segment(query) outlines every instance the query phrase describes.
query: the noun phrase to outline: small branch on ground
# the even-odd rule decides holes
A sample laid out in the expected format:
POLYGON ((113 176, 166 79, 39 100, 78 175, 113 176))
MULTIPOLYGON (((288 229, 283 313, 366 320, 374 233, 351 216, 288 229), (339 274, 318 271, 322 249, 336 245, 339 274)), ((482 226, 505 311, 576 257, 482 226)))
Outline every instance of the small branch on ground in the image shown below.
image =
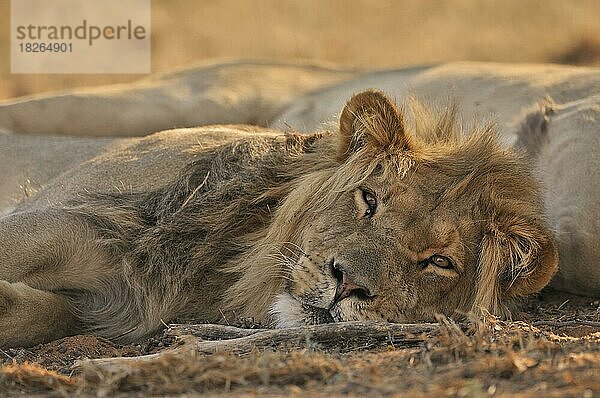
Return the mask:
POLYGON ((190 335, 201 338, 203 340, 218 340, 235 339, 266 331, 270 329, 249 329, 217 324, 171 324, 165 332, 165 336, 167 337, 171 336, 178 337, 186 335, 190 335))
POLYGON ((595 321, 583 320, 572 320, 568 321, 536 321, 531 324, 536 327, 540 326, 557 327, 557 328, 564 327, 586 326, 595 327, 600 327, 600 322, 595 321))
POLYGON ((430 336, 438 333, 439 324, 400 324, 376 322, 344 322, 280 329, 243 329, 230 326, 207 324, 196 324, 173 325, 166 331, 167 335, 182 337, 187 343, 182 346, 154 354, 135 357, 108 358, 78 361, 74 367, 82 367, 88 365, 106 367, 122 368, 135 363, 158 360, 165 355, 172 355, 180 353, 194 351, 205 354, 228 352, 239 354, 247 354, 254 350, 315 348, 320 349, 338 349, 348 351, 373 348, 389 345, 397 348, 408 348, 420 345, 430 336))

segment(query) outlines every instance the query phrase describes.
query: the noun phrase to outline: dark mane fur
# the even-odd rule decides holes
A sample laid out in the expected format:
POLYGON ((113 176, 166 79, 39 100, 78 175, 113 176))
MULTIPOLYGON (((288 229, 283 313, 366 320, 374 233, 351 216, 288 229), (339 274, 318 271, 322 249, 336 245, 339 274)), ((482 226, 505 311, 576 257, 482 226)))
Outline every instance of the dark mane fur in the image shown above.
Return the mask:
MULTIPOLYGON (((314 212, 325 211, 341 192, 357 187, 363 180, 376 171, 393 180, 420 167, 445 170, 455 183, 455 187, 447 187, 447 195, 458 195, 477 179, 469 189, 480 189, 491 178, 502 179, 506 189, 503 193, 490 190, 491 201, 508 203, 517 191, 525 200, 535 197, 537 189, 521 156, 499 146, 490 126, 464 134, 456 128, 454 107, 436 115, 413 103, 415 125, 410 133, 410 140, 378 151, 357 148, 342 162, 334 155, 340 146, 338 134, 287 135, 276 138, 257 138, 232 143, 203 152, 170 183, 152 192, 89 195, 69 205, 67 211, 86 220, 95 230, 98 244, 110 253, 110 262, 118 265, 119 278, 107 278, 97 291, 70 293, 84 323, 108 336, 128 341, 139 339, 160 328, 164 322, 183 320, 221 322, 236 317, 260 314, 258 321, 267 321, 274 295, 281 290, 287 276, 281 262, 282 250, 294 251, 303 228, 311 222, 314 212), (520 176, 533 183, 529 187, 514 179, 520 176)), ((475 304, 492 312, 498 312, 500 296, 497 277, 503 271, 502 259, 499 254, 481 260, 475 304), (490 261, 495 264, 489 267, 483 261, 490 261)), ((363 134, 384 138, 389 131, 372 131, 383 127, 364 116, 351 126, 363 134)), ((516 244, 522 256, 511 260, 514 279, 519 276, 520 259, 535 255, 538 249, 532 242, 516 244)), ((524 213, 538 211, 538 203, 521 203, 524 213)), ((494 235, 489 240, 492 247, 496 239, 494 235)), ((499 239, 510 239, 497 232, 499 239)), ((493 221, 495 216, 483 215, 493 221)))
POLYGON ((108 280, 102 291, 90 293, 96 297, 118 296, 110 302, 91 300, 89 292, 78 300, 82 302, 92 302, 97 308, 80 309, 80 317, 90 318, 84 321, 116 336, 132 333, 149 314, 154 314, 154 321, 165 321, 170 314, 177 313, 180 319, 197 319, 197 305, 201 305, 207 321, 222 321, 227 315, 218 307, 226 288, 231 285, 232 275, 213 268, 212 264, 225 264, 249 250, 257 237, 263 234, 280 202, 293 186, 296 178, 309 165, 305 162, 315 150, 315 144, 323 138, 321 134, 303 136, 289 135, 271 139, 260 138, 232 143, 206 152, 197 160, 189 164, 173 182, 155 191, 138 193, 87 194, 84 198, 69 204, 68 210, 95 226, 99 236, 98 243, 110 249, 114 263, 120 263, 127 276, 126 286, 115 286, 116 281, 108 280), (179 293, 187 288, 206 291, 207 302, 191 303, 179 293), (147 291, 161 298, 159 308, 148 308, 147 291), (118 302, 133 302, 134 312, 115 307, 118 302), (162 295, 171 292, 168 298, 162 295))

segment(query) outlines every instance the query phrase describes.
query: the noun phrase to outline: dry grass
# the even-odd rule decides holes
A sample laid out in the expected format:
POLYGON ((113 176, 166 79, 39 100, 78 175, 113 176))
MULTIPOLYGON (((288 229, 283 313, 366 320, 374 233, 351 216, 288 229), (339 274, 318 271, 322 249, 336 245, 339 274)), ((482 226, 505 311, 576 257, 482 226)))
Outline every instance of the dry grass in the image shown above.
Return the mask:
POLYGON ((83 394, 110 396, 125 394, 141 396, 189 393, 267 393, 271 394, 300 393, 312 395, 367 394, 391 395, 400 392, 412 396, 469 396, 519 394, 529 396, 544 393, 550 396, 582 395, 600 392, 600 382, 595 374, 600 367, 600 334, 596 332, 579 338, 558 335, 521 323, 495 321, 485 331, 465 332, 451 323, 444 326, 441 336, 431 338, 427 344, 420 348, 400 350, 390 347, 386 350, 347 353, 323 352, 307 349, 288 352, 257 352, 241 357, 226 353, 213 355, 187 354, 164 356, 159 360, 111 370, 89 366, 85 367, 82 374, 70 377, 51 372, 32 364, 8 365, 0 370, 0 386, 15 392, 76 392, 83 394))
MULTIPOLYGON (((152 66, 154 72, 163 72, 195 62, 219 58, 269 58, 282 60, 303 59, 320 60, 368 68, 391 67, 411 64, 463 60, 515 62, 541 62, 598 63, 599 48, 585 44, 600 36, 600 10, 597 0, 548 1, 544 0, 507 0, 500 2, 480 0, 352 0, 314 0, 292 1, 268 0, 152 0, 152 66), (583 55, 569 56, 574 51, 583 55)), ((105 75, 10 75, 9 70, 9 0, 0 0, 0 84, 0 99, 46 91, 81 86, 129 81, 141 76, 105 75)))
POLYGON ((0 369, 0 391, 9 392, 13 394, 21 393, 26 394, 31 394, 51 391, 60 392, 71 392, 76 390, 77 386, 77 379, 56 373, 56 372, 47 370, 39 365, 26 362, 22 364, 12 364, 6 365, 0 369))
MULTIPOLYGON (((525 303, 519 321, 501 321, 491 318, 476 327, 464 329, 446 320, 437 335, 431 336, 420 347, 403 349, 390 346, 378 350, 338 351, 325 351, 307 341, 307 348, 288 351, 257 351, 241 356, 225 353, 203 355, 190 351, 124 367, 103 367, 92 364, 84 366, 81 373, 69 376, 72 368, 63 366, 60 373, 54 373, 29 363, 13 349, 5 353, 14 356, 0 371, 0 388, 13 394, 31 394, 40 392, 97 396, 141 396, 189 393, 204 393, 243 396, 250 394, 298 395, 305 396, 329 395, 333 396, 348 395, 457 396, 461 397, 482 396, 591 396, 600 393, 600 381, 597 376, 600 365, 600 330, 598 301, 559 294, 549 291, 525 303)), ((72 348, 79 344, 97 344, 85 336, 62 339, 72 348)), ((29 351, 34 355, 45 348, 44 355, 48 355, 48 344, 29 351)), ((137 347, 138 353, 157 350, 155 340, 152 349, 137 347)), ((132 353, 132 346, 120 348, 126 353, 132 353)), ((107 356, 120 354, 104 351, 107 356)))
POLYGON ((110 395, 120 392, 137 392, 144 395, 177 394, 188 392, 201 392, 228 391, 251 387, 268 386, 274 389, 290 386, 306 386, 307 384, 326 383, 334 376, 343 372, 344 368, 340 360, 321 353, 313 353, 305 351, 295 351, 290 353, 274 352, 256 353, 248 357, 238 357, 227 353, 208 356, 199 355, 192 352, 186 355, 170 355, 153 362, 136 365, 128 368, 109 371, 89 366, 85 368, 81 377, 83 381, 82 386, 83 391, 95 392, 101 389, 110 395))

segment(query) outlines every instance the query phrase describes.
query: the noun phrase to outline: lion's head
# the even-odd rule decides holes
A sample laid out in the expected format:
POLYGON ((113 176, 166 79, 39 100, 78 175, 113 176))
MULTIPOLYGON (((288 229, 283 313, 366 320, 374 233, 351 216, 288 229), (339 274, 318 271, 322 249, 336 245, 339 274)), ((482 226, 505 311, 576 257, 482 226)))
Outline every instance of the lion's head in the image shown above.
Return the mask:
POLYGON ((277 247, 277 256, 258 249, 246 265, 246 275, 229 292, 245 296, 246 308, 268 306, 276 323, 282 326, 356 320, 379 320, 405 322, 433 320, 437 313, 452 316, 480 310, 502 314, 505 300, 535 292, 547 284, 557 267, 558 257, 555 243, 543 220, 539 187, 528 164, 519 153, 501 147, 490 127, 464 134, 456 131, 453 111, 448 111, 436 120, 425 111, 414 113, 414 129, 407 128, 402 114, 388 98, 376 91, 367 91, 356 95, 347 103, 340 117, 339 134, 314 153, 314 162, 305 159, 307 169, 281 204, 262 243, 264 247, 277 247))

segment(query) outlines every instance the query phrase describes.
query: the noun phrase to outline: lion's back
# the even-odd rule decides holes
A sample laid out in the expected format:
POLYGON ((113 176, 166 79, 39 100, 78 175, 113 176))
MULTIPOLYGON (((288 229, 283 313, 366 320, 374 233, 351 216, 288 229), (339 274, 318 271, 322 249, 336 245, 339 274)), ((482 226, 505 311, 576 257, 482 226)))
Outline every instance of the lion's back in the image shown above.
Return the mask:
MULTIPOLYGON (((88 152, 79 152, 80 148, 98 139, 72 139, 66 138, 68 151, 49 153, 42 143, 37 143, 39 152, 47 153, 44 157, 36 159, 27 166, 31 173, 38 173, 41 177, 36 181, 29 181, 33 185, 31 194, 21 202, 19 209, 32 209, 60 203, 75 198, 85 192, 143 192, 155 189, 164 185, 176 177, 186 164, 209 156, 212 148, 243 138, 264 136, 268 137, 277 135, 275 131, 245 126, 208 126, 203 127, 162 131, 142 138, 108 139, 101 146, 97 144, 88 152), (50 163, 43 161, 46 157, 54 160, 50 163)), ((6 188, 0 187, 3 191, 18 195, 24 181, 9 181, 6 188)), ((0 162, 7 162, 11 159, 0 159, 0 162)), ((36 156, 33 149, 29 156, 36 156)), ((21 179, 27 179, 22 174, 21 179)))

